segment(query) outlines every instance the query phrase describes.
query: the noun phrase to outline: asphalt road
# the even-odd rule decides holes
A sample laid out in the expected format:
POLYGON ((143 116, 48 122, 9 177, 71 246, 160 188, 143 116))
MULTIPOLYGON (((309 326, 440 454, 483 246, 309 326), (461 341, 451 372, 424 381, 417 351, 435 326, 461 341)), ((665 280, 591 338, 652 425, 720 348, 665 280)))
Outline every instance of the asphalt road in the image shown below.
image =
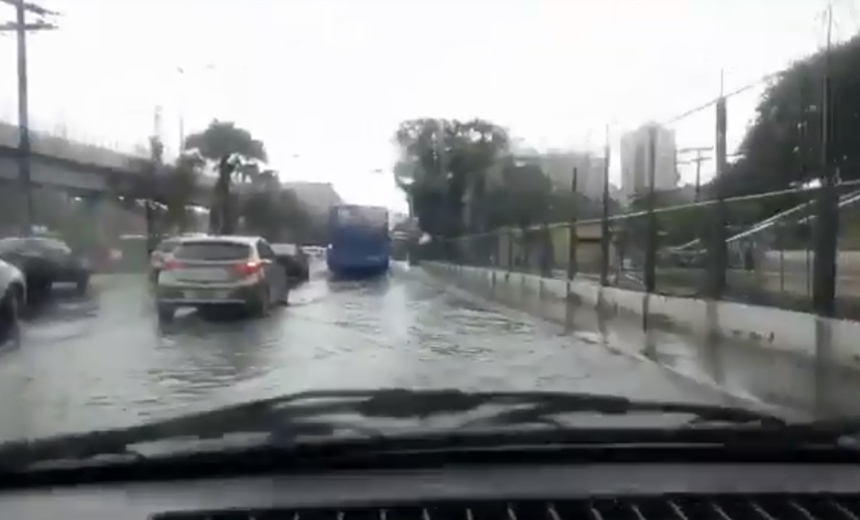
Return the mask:
POLYGON ((589 330, 576 331, 492 304, 430 278, 425 273, 399 266, 385 279, 355 282, 331 282, 319 267, 309 282, 293 291, 290 306, 276 309, 268 318, 253 320, 231 315, 205 319, 195 313, 181 314, 167 327, 159 325, 142 275, 111 275, 95 279, 89 296, 76 299, 61 291, 24 328, 20 345, 6 347, 0 355, 0 440, 129 425, 218 406, 312 389, 397 387, 489 389, 546 389, 621 394, 633 397, 690 401, 734 403, 725 393, 625 354, 624 349, 610 349, 589 330))

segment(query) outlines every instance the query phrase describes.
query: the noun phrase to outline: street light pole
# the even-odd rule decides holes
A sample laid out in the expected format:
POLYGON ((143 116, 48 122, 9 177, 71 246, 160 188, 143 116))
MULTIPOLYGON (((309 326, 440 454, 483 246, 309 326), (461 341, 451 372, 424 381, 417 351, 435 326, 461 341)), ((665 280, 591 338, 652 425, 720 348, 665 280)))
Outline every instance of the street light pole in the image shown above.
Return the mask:
POLYGON ((181 156, 184 147, 185 133, 184 110, 184 79, 185 71, 183 67, 177 67, 177 71, 180 76, 179 95, 180 93, 179 108, 178 110, 179 114, 179 148, 178 152, 181 156))
MULTIPOLYGON (((178 88, 179 94, 178 107, 179 129, 179 145, 178 154, 181 155, 184 149, 185 133, 185 111, 186 89, 186 67, 179 65, 175 69, 179 76, 179 84, 178 88)), ((210 63, 202 70, 211 71, 215 70, 215 65, 210 63)), ((194 72, 192 69, 192 76, 194 72)))

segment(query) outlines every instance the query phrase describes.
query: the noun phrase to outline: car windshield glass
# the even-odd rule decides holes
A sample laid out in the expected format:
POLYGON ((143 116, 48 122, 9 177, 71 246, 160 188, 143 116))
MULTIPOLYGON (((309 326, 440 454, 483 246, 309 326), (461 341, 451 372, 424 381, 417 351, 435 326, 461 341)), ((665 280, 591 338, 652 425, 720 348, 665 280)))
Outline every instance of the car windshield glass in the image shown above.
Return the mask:
MULTIPOLYGON (((626 413, 626 400, 570 400, 577 412, 558 411, 553 396, 490 423, 507 428, 544 421, 575 428, 616 420, 625 425, 675 427, 686 422, 666 402, 766 410, 783 418, 860 417, 860 189, 860 1, 518 0, 409 1, 180 0, 171 4, 140 0, 0 0, 0 25, 29 31, 18 61, 30 63, 30 80, 16 86, 15 37, 0 42, 0 213, 0 353, 0 442, 119 428, 305 392, 394 389, 489 393, 518 389, 661 402, 644 413, 626 413), (21 128, 30 136, 30 153, 18 153, 21 128), (21 5, 28 20, 8 25, 21 5), (13 108, 27 100, 21 122, 13 108)), ((420 411, 443 402, 414 395, 395 402, 370 399, 413 428, 423 428, 420 411)), ((460 427, 464 417, 434 421, 433 428, 460 427)), ((251 420, 239 413, 226 426, 251 420)))
POLYGON ((178 260, 200 260, 219 261, 242 260, 249 257, 251 250, 249 245, 237 243, 227 242, 210 241, 208 242, 190 242, 184 243, 174 251, 173 256, 178 260))

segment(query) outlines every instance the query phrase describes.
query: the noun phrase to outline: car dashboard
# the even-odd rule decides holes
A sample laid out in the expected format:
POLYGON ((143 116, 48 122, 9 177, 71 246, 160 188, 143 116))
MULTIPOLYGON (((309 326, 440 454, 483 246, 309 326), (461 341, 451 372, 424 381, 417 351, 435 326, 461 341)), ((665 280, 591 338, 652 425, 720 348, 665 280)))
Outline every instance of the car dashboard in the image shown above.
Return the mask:
POLYGON ((600 520, 695 520, 860 519, 860 468, 846 464, 679 464, 603 463, 599 464, 543 465, 452 466, 439 469, 314 472, 240 478, 88 485, 10 490, 0 493, 0 517, 19 520, 54 518, 95 519, 255 519, 284 518, 294 520, 440 520, 454 518, 465 520, 587 519, 600 520))

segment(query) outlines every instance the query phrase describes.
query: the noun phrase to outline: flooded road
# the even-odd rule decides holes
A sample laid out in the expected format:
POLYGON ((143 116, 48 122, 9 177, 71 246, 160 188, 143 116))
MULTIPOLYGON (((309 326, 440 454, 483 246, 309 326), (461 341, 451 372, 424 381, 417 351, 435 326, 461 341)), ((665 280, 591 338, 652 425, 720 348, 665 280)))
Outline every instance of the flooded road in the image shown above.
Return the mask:
POLYGON ((569 334, 564 327, 490 304, 405 266, 397 266, 387 278, 360 282, 332 282, 320 271, 290 295, 291 304, 260 320, 236 318, 212 321, 192 313, 179 315, 169 326, 159 326, 142 275, 113 275, 96 280, 90 296, 77 300, 60 297, 24 328, 22 344, 0 352, 0 440, 129 425, 234 403, 312 389, 396 387, 490 389, 546 389, 621 394, 639 398, 725 402, 727 395, 600 345, 588 332, 569 334))

